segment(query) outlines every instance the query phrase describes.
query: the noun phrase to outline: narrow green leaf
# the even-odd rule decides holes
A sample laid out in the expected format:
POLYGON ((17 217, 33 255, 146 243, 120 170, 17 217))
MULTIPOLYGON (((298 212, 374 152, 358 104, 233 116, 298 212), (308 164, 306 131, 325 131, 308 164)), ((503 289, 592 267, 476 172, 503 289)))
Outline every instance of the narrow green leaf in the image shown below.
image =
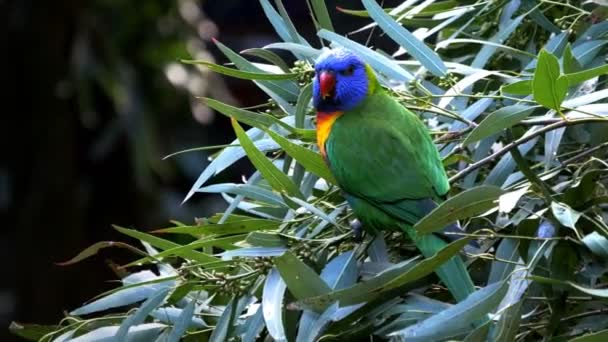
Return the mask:
POLYGON ((226 67, 219 65, 203 60, 182 60, 182 62, 187 64, 202 65, 208 68, 213 71, 224 75, 242 79, 251 80, 289 80, 296 79, 299 75, 296 73, 287 73, 277 74, 269 73, 253 72, 243 71, 236 69, 226 67))
MULTIPOLYGON (((415 17, 421 16, 423 17, 427 16, 431 16, 451 10, 454 10, 459 5, 458 1, 454 0, 449 0, 445 1, 440 1, 432 3, 425 7, 419 12, 413 15, 415 17)), ((337 7, 337 10, 343 13, 355 16, 364 17, 369 17, 368 10, 354 10, 337 7)), ((414 7, 409 6, 401 9, 400 13, 404 13, 412 9, 414 7)), ((388 13, 394 10, 394 8, 384 8, 383 10, 388 13)), ((395 14, 394 17, 397 18, 399 14, 395 14)))
POLYGON ((530 276, 529 278, 533 280, 541 283, 561 285, 568 285, 572 287, 577 290, 595 297, 608 298, 608 288, 601 289, 597 289, 585 287, 570 281, 563 281, 555 279, 538 276, 530 276))
MULTIPOLYGON (((178 244, 171 241, 167 240, 148 234, 135 230, 124 228, 114 225, 113 227, 120 232, 124 234, 139 240, 147 242, 151 245, 157 248, 164 250, 180 247, 183 246, 178 244)), ((181 257, 194 260, 201 263, 207 263, 212 262, 219 261, 219 259, 207 254, 191 250, 187 251, 175 253, 181 257)))
MULTIPOLYGON (((272 96, 279 103, 289 107, 289 102, 294 102, 297 98, 298 92, 298 88, 295 82, 288 80, 278 80, 274 81, 270 80, 261 80, 257 81, 253 81, 264 91, 269 90, 268 95, 272 96)), ((265 72, 220 42, 218 41, 214 41, 216 45, 229 60, 234 63, 236 67, 244 71, 250 72, 263 73, 265 72)))
POLYGON ((603 342, 607 340, 608 340, 608 330, 603 330, 598 332, 586 334, 569 340, 569 342, 603 342))
POLYGON ((259 48, 251 48, 242 51, 239 53, 253 56, 258 57, 267 61, 277 66, 286 73, 290 72, 290 69, 286 62, 279 56, 273 52, 265 49, 259 48))
POLYGON ((309 149, 294 143, 274 132, 267 130, 266 132, 274 141, 278 143, 285 152, 299 163, 308 171, 324 179, 333 184, 337 184, 337 182, 331 173, 321 155, 309 149))
POLYGON ((441 77, 447 73, 447 68, 437 54, 422 42, 416 38, 413 34, 393 20, 374 0, 363 0, 363 4, 370 15, 383 30, 396 42, 406 49, 408 53, 416 59, 428 70, 435 75, 441 77))
POLYGON ((236 248, 233 244, 245 239, 245 235, 238 235, 222 238, 209 238, 205 240, 192 242, 188 244, 173 248, 167 249, 154 255, 153 258, 149 256, 133 261, 123 267, 130 267, 150 262, 175 255, 183 255, 183 254, 200 248, 216 246, 227 250, 236 248))
MULTIPOLYGON (((564 51, 562 60, 563 70, 565 74, 570 74, 578 72, 582 68, 580 64, 576 58, 573 54, 572 49, 570 43, 568 43, 564 51)), ((572 84, 569 79, 570 86, 572 84)))
POLYGON ((104 241, 93 244, 82 251, 76 256, 69 260, 64 262, 59 262, 55 264, 62 266, 72 265, 90 257, 95 255, 102 249, 110 247, 116 247, 125 248, 130 250, 138 254, 146 254, 137 248, 130 245, 122 242, 108 241, 104 241))
POLYGON ((538 103, 546 107, 560 112, 561 105, 567 93, 568 85, 568 79, 564 75, 560 76, 560 70, 559 63, 556 57, 552 54, 543 49, 540 53, 532 82, 534 100, 538 103))
POLYGON ((310 0, 315 16, 320 26, 320 28, 329 30, 330 31, 335 31, 333 26, 324 0, 310 0))
POLYGON ((564 75, 567 78, 569 86, 572 86, 581 83, 585 81, 608 73, 608 63, 598 67, 564 75))
POLYGON ((303 139, 308 140, 316 140, 316 134, 315 130, 307 129, 301 129, 295 128, 271 115, 263 113, 257 113, 231 106, 210 98, 201 98, 205 103, 207 105, 213 109, 229 117, 237 120, 245 124, 261 129, 265 129, 275 124, 281 127, 303 139))
POLYGON ((436 269, 454 256, 468 243, 470 239, 464 238, 451 243, 439 251, 434 255, 419 262, 415 265, 410 261, 397 265, 381 273, 375 277, 347 288, 322 295, 303 299, 296 303, 299 306, 306 307, 310 307, 316 311, 321 311, 336 301, 339 301, 341 307, 371 301, 388 291, 398 288, 433 273, 436 269))
POLYGON ((163 233, 188 234, 197 237, 216 234, 227 235, 248 233, 254 231, 278 229, 282 221, 280 221, 266 219, 248 218, 246 219, 223 223, 224 224, 207 224, 192 226, 181 226, 156 230, 153 233, 163 233))
POLYGON ((272 43, 265 46, 264 45, 264 49, 275 49, 284 50, 288 51, 292 53, 296 56, 301 56, 313 59, 317 57, 321 54, 321 50, 316 49, 309 46, 296 43, 292 43, 286 42, 282 43, 280 42, 278 43, 272 43))
POLYGON ((296 128, 303 128, 304 126, 306 115, 309 109, 310 101, 312 97, 312 83, 308 83, 305 87, 302 88, 297 101, 295 113, 295 124, 296 128))
POLYGON ((442 203, 430 213, 418 222, 413 228, 419 233, 429 233, 439 231, 449 224, 457 220, 470 217, 486 211, 496 206, 496 201, 503 192, 500 188, 493 186, 480 186, 464 191, 442 203))
POLYGON ((12 321, 8 329, 12 333, 27 340, 34 341, 40 341, 44 336, 57 330, 58 327, 55 325, 48 325, 26 324, 19 323, 12 321))
POLYGON ((518 81, 513 83, 501 86, 500 90, 502 94, 503 93, 518 95, 528 95, 532 94, 532 80, 521 80, 523 81, 518 81))
POLYGON ((463 142, 463 147, 495 134, 513 126, 529 116, 533 112, 536 107, 521 105, 513 105, 511 106, 503 107, 489 114, 467 137, 463 142))
POLYGON ((287 244, 287 239, 276 233, 272 233, 256 231, 257 232, 252 232, 247 236, 246 241, 249 244, 253 246, 268 247, 285 247, 287 244))
POLYGON ((322 280, 318 274, 293 254, 288 251, 281 256, 274 259, 275 264, 283 280, 287 285, 287 287, 296 299, 301 299, 323 295, 331 292, 331 288, 322 280))
POLYGON ((238 139, 241 145, 249 158, 256 168, 268 182, 274 190, 280 193, 285 192, 292 196, 302 198, 303 196, 298 188, 287 175, 283 173, 259 150, 255 146, 242 128, 234 118, 232 118, 231 122, 238 139))

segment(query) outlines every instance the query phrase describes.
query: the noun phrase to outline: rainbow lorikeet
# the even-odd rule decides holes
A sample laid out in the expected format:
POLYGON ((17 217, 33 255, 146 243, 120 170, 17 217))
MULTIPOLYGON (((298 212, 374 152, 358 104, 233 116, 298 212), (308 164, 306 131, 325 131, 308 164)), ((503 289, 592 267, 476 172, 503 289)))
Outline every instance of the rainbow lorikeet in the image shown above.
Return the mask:
MULTIPOLYGON (((317 113, 317 140, 319 149, 352 209, 366 230, 400 229, 407 233, 425 257, 430 257, 446 245, 444 240, 433 234, 416 234, 412 226, 437 206, 445 197, 449 190, 449 183, 438 152, 432 141, 427 129, 418 117, 395 100, 381 87, 372 69, 351 51, 339 48, 325 51, 315 63, 315 76, 313 82, 313 100, 317 113)), ((456 300, 461 301, 474 291, 474 286, 460 257, 455 256, 436 270, 437 274, 450 291, 456 300)), ((449 229, 460 229, 455 224, 449 229)))

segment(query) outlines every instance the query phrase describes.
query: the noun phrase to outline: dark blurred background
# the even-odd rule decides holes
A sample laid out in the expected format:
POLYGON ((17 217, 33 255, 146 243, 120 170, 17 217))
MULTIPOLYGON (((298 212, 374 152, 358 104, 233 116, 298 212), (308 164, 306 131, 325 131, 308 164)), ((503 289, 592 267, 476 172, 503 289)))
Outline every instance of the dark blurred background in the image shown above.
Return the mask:
MULTIPOLYGON (((165 155, 187 148, 228 143, 234 138, 229 121, 206 108, 195 96, 209 96, 234 105, 247 106, 263 102, 267 98, 251 82, 228 79, 179 63, 180 58, 205 59, 222 63, 226 61, 210 41, 214 36, 236 51, 265 45, 278 39, 265 17, 258 1, 130 0, 57 0, 53 1, 0 0, 0 32, 4 87, 2 104, 0 175, 0 341, 17 340, 7 332, 10 321, 54 325, 69 311, 114 285, 115 276, 108 264, 128 261, 129 253, 114 249, 104 250, 98 255, 74 266, 61 267, 54 264, 68 259, 97 241, 130 241, 111 228, 111 223, 144 230, 164 226, 172 219, 186 222, 223 210, 224 202, 216 197, 199 194, 184 205, 179 205, 195 179, 205 166, 210 152, 192 152, 162 161, 165 155)), ((306 2, 294 0, 283 2, 301 33, 318 47, 306 2)), ((346 1, 327 1, 337 31, 345 33, 365 23, 335 12, 335 5, 352 8, 353 3, 346 1)), ((249 165, 245 162, 215 178, 215 182, 238 181, 249 165)))

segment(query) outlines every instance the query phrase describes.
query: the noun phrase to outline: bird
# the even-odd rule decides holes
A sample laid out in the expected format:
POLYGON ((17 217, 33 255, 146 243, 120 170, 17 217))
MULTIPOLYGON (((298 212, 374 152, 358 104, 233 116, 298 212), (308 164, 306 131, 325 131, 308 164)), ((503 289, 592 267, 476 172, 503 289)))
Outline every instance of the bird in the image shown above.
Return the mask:
MULTIPOLYGON (((386 230, 402 230, 409 236, 426 259, 448 244, 444 239, 434 234, 417 234, 413 226, 446 198, 450 188, 449 182, 438 151, 431 138, 427 128, 418 116, 403 106, 382 87, 373 69, 354 52, 345 48, 325 49, 315 62, 313 82, 313 104, 316 110, 317 145, 320 153, 337 182, 348 204, 365 230, 373 234, 386 230)), ((434 271, 446 286, 456 301, 461 301, 474 291, 474 285, 460 256, 456 255, 434 271)), ((445 229, 461 231, 456 223, 445 229)))

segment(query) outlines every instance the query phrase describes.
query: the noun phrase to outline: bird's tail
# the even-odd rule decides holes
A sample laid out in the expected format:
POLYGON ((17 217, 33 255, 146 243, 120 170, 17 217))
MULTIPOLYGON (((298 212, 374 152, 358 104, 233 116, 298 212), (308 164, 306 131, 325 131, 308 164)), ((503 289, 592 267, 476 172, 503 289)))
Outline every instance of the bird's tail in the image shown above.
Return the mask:
MULTIPOLYGON (((475 291, 474 285, 464 264, 460 256, 456 255, 434 271, 452 294, 455 299, 459 302, 463 300, 469 295, 475 291)), ((440 250, 448 244, 439 237, 433 234, 416 234, 412 227, 407 227, 405 230, 426 259, 436 254, 440 250)))

